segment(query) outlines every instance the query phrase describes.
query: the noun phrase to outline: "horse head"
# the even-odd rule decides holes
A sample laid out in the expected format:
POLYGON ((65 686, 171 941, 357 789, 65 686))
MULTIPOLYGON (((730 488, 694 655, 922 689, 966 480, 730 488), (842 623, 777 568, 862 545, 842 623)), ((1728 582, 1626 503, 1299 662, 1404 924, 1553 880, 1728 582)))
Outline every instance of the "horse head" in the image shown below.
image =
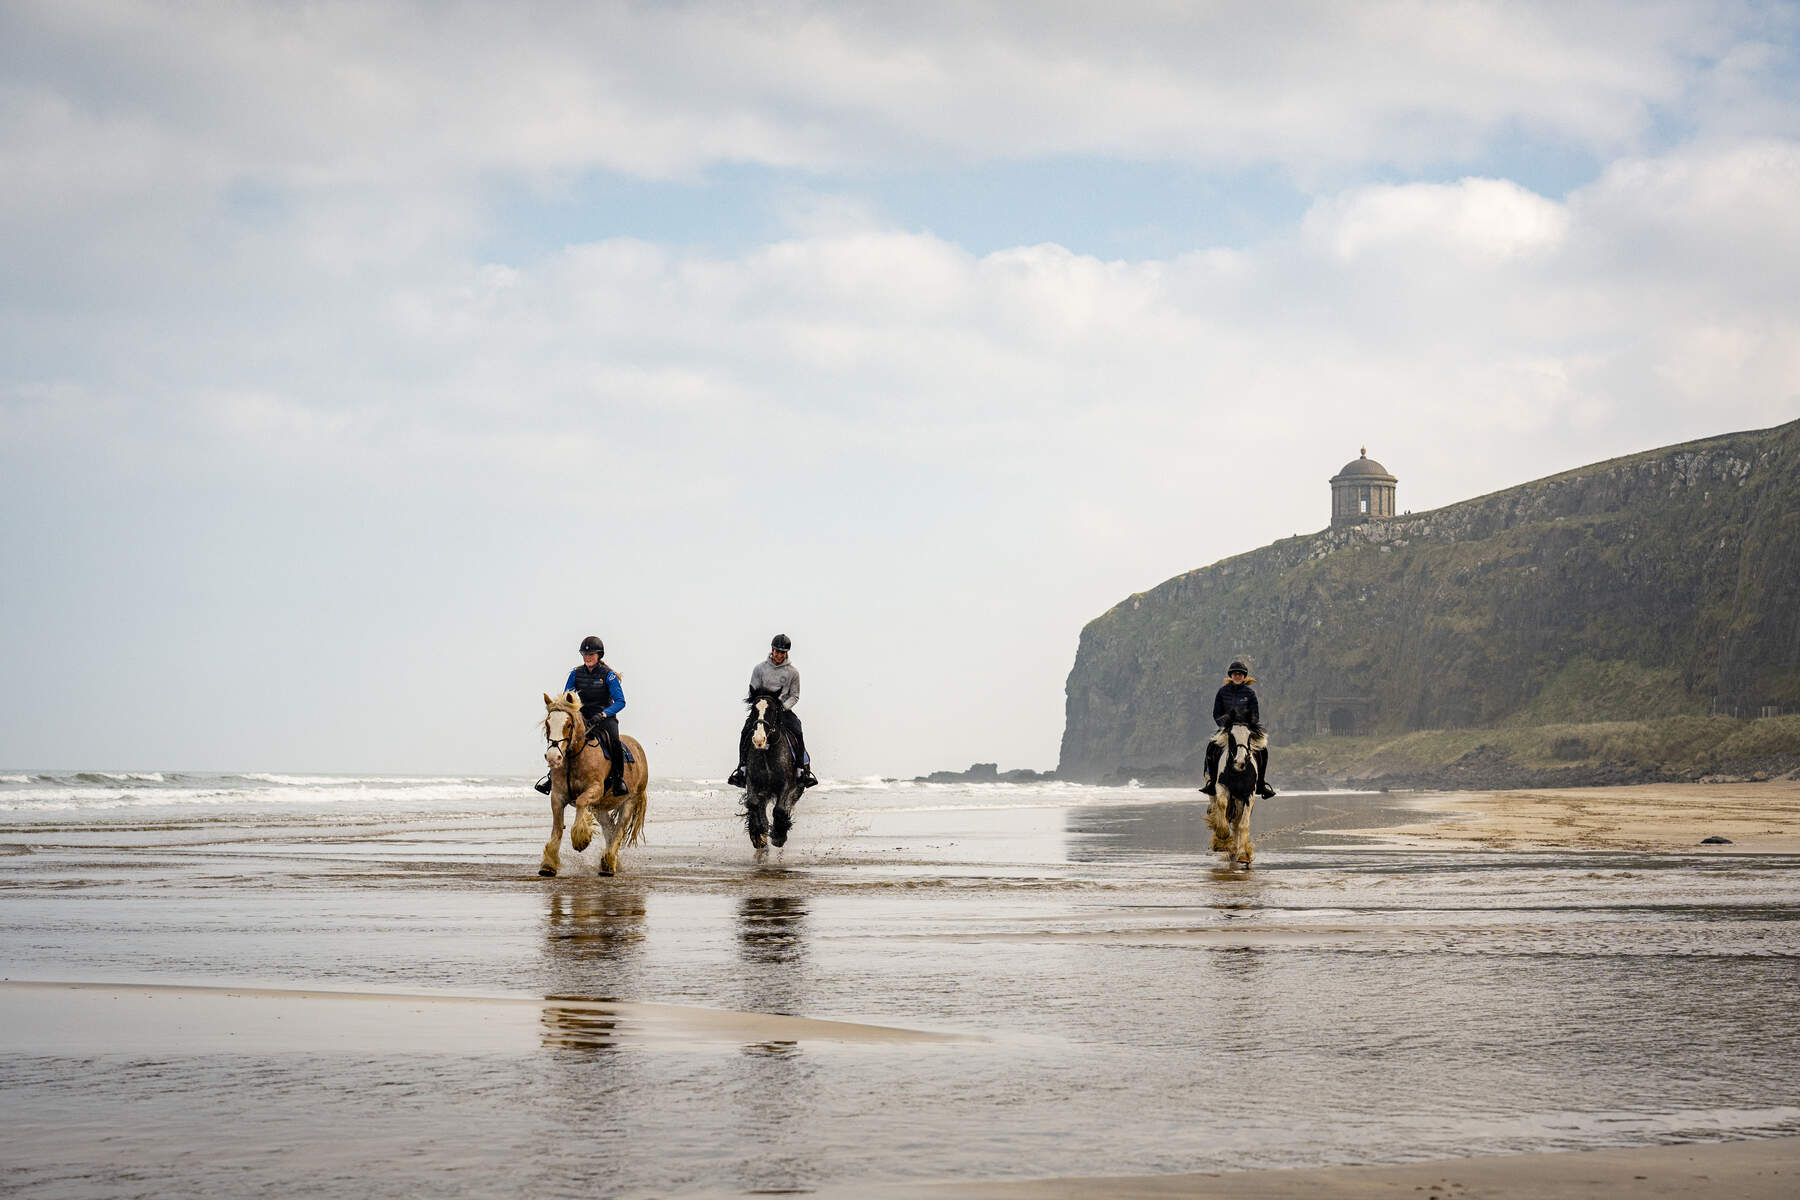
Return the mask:
POLYGON ((1240 771, 1245 769, 1249 766, 1251 747, 1252 730, 1248 725, 1241 723, 1234 723, 1229 729, 1231 763, 1233 768, 1240 771))
POLYGON ((779 727, 782 710, 782 704, 778 690, 752 688, 746 698, 746 704, 751 707, 754 724, 750 744, 756 751, 767 751, 772 745, 771 730, 779 727))
POLYGON ((581 706, 579 694, 571 691, 554 698, 547 694, 543 696, 547 711, 541 725, 547 744, 545 759, 552 768, 560 767, 574 747, 577 734, 585 729, 580 714, 581 706))

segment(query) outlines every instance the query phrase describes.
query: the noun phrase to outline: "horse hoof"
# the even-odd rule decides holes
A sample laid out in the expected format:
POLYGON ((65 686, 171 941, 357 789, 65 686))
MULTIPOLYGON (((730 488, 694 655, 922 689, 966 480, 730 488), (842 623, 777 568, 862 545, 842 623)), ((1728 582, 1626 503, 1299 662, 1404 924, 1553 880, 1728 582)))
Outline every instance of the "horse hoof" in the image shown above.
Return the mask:
POLYGON ((761 836, 752 836, 751 841, 752 846, 759 851, 765 849, 768 844, 767 839, 761 836))
POLYGON ((617 873, 602 866, 597 871, 597 875, 601 877, 612 877, 617 873))
POLYGON ((555 877, 556 871, 544 868, 540 868, 537 874, 541 877, 555 877))

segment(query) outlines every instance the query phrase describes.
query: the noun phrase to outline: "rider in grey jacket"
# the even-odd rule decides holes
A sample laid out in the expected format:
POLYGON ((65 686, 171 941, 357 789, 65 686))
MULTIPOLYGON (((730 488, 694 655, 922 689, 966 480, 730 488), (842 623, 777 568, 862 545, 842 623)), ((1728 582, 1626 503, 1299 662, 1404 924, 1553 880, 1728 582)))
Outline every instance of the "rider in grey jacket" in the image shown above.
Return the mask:
MULTIPOLYGON (((799 780, 804 788, 815 786, 818 782, 812 771, 800 719, 794 709, 798 702, 800 693, 799 671, 787 660, 792 641, 784 634, 778 634, 772 639, 770 655, 753 668, 749 686, 753 690, 779 691, 783 722, 793 738, 795 751, 801 765, 799 780)), ((729 786, 743 786, 745 782, 744 748, 748 738, 740 737, 739 763, 727 781, 729 786)))

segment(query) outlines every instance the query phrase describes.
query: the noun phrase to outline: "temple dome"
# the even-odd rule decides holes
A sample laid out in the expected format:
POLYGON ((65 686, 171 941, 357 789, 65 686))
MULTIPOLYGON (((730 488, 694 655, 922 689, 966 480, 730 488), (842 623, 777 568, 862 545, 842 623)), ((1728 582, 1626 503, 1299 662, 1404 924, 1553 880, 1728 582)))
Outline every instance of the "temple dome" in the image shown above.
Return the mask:
POLYGON ((1346 464, 1333 479, 1375 478, 1390 481, 1396 479, 1382 464, 1367 457, 1365 448, 1361 457, 1346 464))

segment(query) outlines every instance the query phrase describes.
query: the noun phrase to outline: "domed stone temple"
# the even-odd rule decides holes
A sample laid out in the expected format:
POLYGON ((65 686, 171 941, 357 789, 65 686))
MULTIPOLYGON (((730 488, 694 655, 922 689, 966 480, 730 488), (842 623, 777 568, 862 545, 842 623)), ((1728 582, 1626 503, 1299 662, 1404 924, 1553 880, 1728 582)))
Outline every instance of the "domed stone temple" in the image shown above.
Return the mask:
POLYGON ((1365 446, 1359 458, 1348 463, 1329 481, 1332 494, 1331 527, 1362 523, 1374 519, 1396 514, 1395 498, 1397 478, 1378 462, 1369 458, 1365 446))

